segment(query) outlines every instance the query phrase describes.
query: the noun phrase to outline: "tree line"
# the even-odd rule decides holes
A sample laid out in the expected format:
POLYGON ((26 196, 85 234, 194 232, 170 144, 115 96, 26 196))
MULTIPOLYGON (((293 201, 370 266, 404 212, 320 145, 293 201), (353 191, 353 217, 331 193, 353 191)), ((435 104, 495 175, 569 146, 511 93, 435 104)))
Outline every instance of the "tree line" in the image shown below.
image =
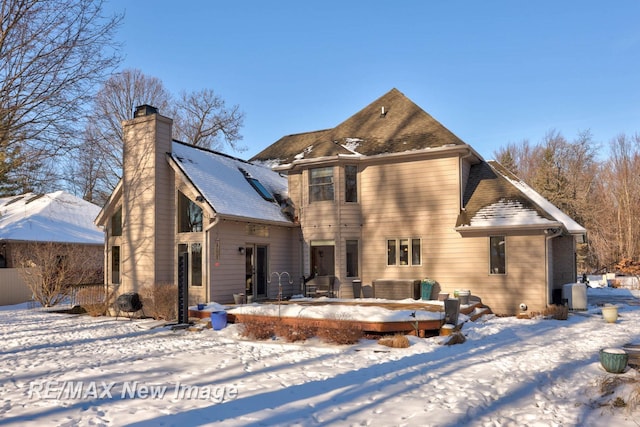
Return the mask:
POLYGON ((66 188, 92 202, 102 206, 122 176, 122 139, 121 122, 132 118, 135 107, 142 104, 154 105, 162 114, 174 118, 174 138, 208 148, 242 150, 240 129, 245 118, 238 106, 227 106, 223 98, 209 88, 172 95, 160 80, 135 69, 117 71, 122 61, 119 44, 115 42, 115 34, 123 19, 123 14, 105 15, 103 0, 0 0, 0 197, 34 191, 43 193, 51 189, 66 188))
MULTIPOLYGON (((161 80, 135 69, 117 70, 121 63, 120 48, 114 37, 123 19, 123 14, 105 15, 103 0, 0 0, 0 197, 33 191, 42 193, 54 189, 65 188, 98 205, 103 205, 122 176, 122 121, 132 118, 134 107, 143 104, 154 105, 164 115, 174 118, 174 138, 212 149, 242 151, 240 130, 245 116, 236 105, 230 106, 212 89, 204 89, 172 95, 164 86, 161 80)), ((549 131, 540 143, 532 144, 527 140, 505 145, 494 153, 497 160, 588 230, 588 243, 580 254, 584 268, 595 270, 611 266, 623 259, 637 260, 640 255, 640 227, 638 223, 640 204, 640 136, 620 135, 610 141, 607 158, 598 156, 601 149, 589 132, 580 133, 570 142, 558 131, 549 131)))
POLYGON ((591 132, 581 132, 572 140, 568 140, 559 132, 554 130, 548 132, 538 144, 532 144, 527 140, 507 144, 494 152, 496 160, 587 229, 587 242, 579 252, 579 263, 584 270, 589 272, 612 271, 621 260, 639 261, 640 253, 640 147, 640 135, 629 136, 622 133, 611 140, 605 147, 593 140, 591 132), (602 152, 608 153, 605 157, 602 152))

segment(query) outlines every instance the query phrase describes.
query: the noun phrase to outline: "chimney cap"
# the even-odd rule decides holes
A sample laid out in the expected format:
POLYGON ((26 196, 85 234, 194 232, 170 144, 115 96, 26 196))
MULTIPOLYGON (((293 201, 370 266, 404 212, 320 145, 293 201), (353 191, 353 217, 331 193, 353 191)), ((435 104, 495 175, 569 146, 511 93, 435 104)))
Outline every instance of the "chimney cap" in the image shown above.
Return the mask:
POLYGON ((155 107, 151 106, 147 104, 142 104, 144 105, 137 106, 135 109, 134 114, 134 118, 146 116, 156 114, 158 114, 158 109, 155 107))

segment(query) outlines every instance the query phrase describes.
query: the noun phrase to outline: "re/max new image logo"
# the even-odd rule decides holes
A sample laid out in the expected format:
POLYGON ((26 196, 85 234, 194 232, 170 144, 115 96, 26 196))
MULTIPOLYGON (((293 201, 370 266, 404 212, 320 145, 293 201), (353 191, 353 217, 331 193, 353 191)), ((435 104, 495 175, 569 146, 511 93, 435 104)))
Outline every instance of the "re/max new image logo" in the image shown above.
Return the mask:
POLYGON ((233 400, 238 397, 238 389, 234 386, 196 385, 189 385, 178 382, 170 385, 156 384, 149 384, 137 381, 114 382, 96 381, 53 381, 29 382, 28 398, 34 399, 81 400, 124 399, 144 399, 207 400, 216 403, 233 400))

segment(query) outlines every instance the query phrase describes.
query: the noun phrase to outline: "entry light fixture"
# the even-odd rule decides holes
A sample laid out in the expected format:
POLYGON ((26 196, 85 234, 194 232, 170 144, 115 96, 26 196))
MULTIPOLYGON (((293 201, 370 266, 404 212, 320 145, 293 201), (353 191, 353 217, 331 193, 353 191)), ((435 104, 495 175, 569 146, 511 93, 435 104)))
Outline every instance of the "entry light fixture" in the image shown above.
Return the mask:
POLYGON ((238 251, 240 255, 244 255, 245 253, 245 249, 244 247, 240 247, 239 246, 238 251))

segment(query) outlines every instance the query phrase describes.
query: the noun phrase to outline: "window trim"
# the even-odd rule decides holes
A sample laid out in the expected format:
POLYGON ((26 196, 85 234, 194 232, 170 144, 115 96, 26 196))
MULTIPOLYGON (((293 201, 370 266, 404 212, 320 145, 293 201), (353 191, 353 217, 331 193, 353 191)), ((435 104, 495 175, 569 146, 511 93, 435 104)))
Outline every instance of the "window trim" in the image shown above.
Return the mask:
POLYGON ((488 237, 489 263, 489 275, 496 276, 503 276, 507 274, 507 242, 506 235, 491 235, 488 237), (491 240, 495 238, 502 238, 503 245, 502 256, 502 272, 498 271, 494 273, 493 250, 494 246, 491 240))
POLYGON ((122 282, 122 266, 121 245, 112 245, 110 253, 110 278, 109 283, 115 285, 120 285, 122 282), (116 248, 118 253, 117 260, 117 264, 115 261, 114 252, 116 252, 116 248), (115 270, 116 265, 117 267, 117 281, 114 280, 115 270))
POLYGON ((422 260, 423 259, 422 252, 422 238, 418 237, 399 237, 395 238, 385 238, 385 246, 387 254, 386 257, 387 258, 386 265, 388 267, 415 267, 423 265, 422 260), (402 249, 402 242, 407 241, 407 257, 406 264, 402 264, 401 261, 403 257, 401 253, 402 249), (413 254, 414 250, 414 242, 418 242, 419 263, 414 263, 414 258, 413 254), (393 248, 394 254, 394 263, 389 263, 390 259, 390 252, 393 248), (390 242, 394 242, 394 247, 390 246, 390 242))
POLYGON ((204 210, 194 201, 181 191, 177 190, 177 207, 176 211, 177 215, 176 221, 177 233, 196 233, 204 231, 204 210), (192 206, 199 210, 199 221, 191 223, 189 217, 189 224, 192 224, 191 230, 182 230, 183 220, 183 215, 187 215, 191 216, 189 210, 192 206))
POLYGON ((314 203, 318 202, 331 201, 331 202, 335 201, 335 171, 333 166, 322 166, 324 167, 310 168, 308 172, 308 189, 309 203, 314 203), (314 179, 313 174, 314 171, 319 171, 322 170, 331 170, 330 178, 329 182, 314 183, 314 179), (322 188, 319 194, 323 195, 329 192, 329 190, 324 190, 330 188, 331 198, 320 198, 318 199, 314 198, 315 191, 313 190, 317 188, 322 188))
POLYGON ((188 264, 187 268, 188 272, 188 287, 193 287, 199 289, 203 287, 204 283, 204 268, 203 246, 201 242, 195 242, 193 241, 189 242, 183 241, 177 243, 176 250, 177 250, 176 257, 176 263, 183 251, 181 251, 181 246, 185 246, 188 257, 188 264), (194 255, 193 245, 200 245, 200 259, 199 284, 193 284, 194 274, 194 255))
POLYGON ((344 166, 343 171, 344 169, 344 203, 359 203, 358 184, 358 174, 359 170, 357 165, 350 164, 344 166), (355 200, 347 200, 349 192, 348 183, 349 183, 347 169, 352 167, 355 171, 355 175, 353 178, 353 182, 354 188, 352 189, 355 194, 355 200))
POLYGON ((346 271, 345 273, 347 278, 353 278, 360 277, 360 259, 359 261, 360 253, 360 241, 357 239, 345 239, 345 263, 346 271), (348 247, 349 249, 349 243, 352 243, 355 242, 355 275, 349 275, 349 257, 348 259, 349 252, 348 247))
POLYGON ((122 206, 119 206, 111 217, 111 237, 118 237, 122 236, 123 231, 122 226, 122 206))

